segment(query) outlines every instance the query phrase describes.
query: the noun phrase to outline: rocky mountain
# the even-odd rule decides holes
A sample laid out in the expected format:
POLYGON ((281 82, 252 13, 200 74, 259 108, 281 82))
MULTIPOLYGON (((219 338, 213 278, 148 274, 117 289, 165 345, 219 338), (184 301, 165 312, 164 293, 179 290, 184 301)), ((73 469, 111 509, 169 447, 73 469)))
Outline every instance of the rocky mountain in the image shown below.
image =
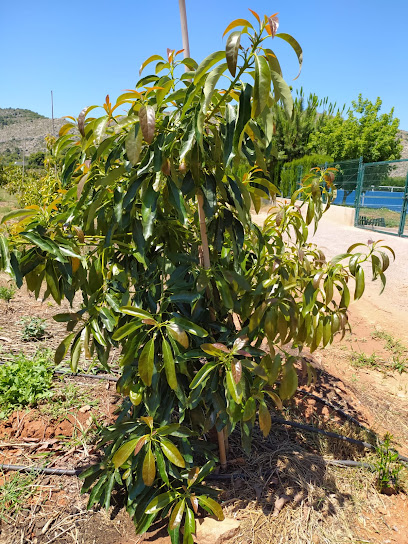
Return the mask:
MULTIPOLYGON (((29 155, 34 152, 38 151, 42 151, 46 149, 44 138, 48 134, 52 134, 52 120, 30 110, 24 109, 4 108, 0 108, 0 154, 12 154, 16 152, 20 155, 24 152, 25 155, 29 155)), ((54 129, 56 137, 62 125, 66 123, 66 119, 54 119, 54 129)))

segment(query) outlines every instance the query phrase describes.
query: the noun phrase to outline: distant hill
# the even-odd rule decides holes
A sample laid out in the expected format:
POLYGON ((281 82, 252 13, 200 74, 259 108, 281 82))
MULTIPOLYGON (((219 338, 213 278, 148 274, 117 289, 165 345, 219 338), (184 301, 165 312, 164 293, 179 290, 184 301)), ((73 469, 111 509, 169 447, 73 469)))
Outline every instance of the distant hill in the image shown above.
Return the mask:
POLYGON ((45 117, 37 113, 27 109, 11 108, 0 108, 0 127, 3 127, 9 125, 26 121, 30 121, 34 119, 45 119, 45 117))
MULTIPOLYGON (((0 155, 17 153, 21 157, 24 151, 25 156, 38 151, 44 151, 46 147, 44 139, 47 134, 52 134, 52 120, 28 109, 0 108, 0 155)), ((56 137, 62 125, 66 123, 66 119, 60 118, 54 120, 55 133, 56 137)))

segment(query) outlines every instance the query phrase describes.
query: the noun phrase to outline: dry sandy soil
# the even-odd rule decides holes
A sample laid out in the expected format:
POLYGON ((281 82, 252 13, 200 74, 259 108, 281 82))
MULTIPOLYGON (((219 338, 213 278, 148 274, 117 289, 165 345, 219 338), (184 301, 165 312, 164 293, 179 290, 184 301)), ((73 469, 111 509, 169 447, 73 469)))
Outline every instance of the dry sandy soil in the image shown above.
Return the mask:
MULTIPOLYGON (((255 436, 256 448, 250 459, 246 459, 235 436, 231 437, 230 472, 239 472, 239 477, 216 482, 221 491, 221 499, 226 515, 241 520, 240 532, 230 541, 239 544, 310 544, 408 544, 408 499, 404 493, 389 496, 378 493, 375 488, 375 475, 363 468, 343 469, 328 464, 331 459, 373 460, 363 449, 276 425, 267 441, 255 436)), ((343 340, 313 354, 312 360, 318 375, 318 382, 313 392, 342 408, 381 436, 391 431, 401 454, 408 455, 408 374, 391 368, 394 354, 386 344, 384 333, 401 343, 401 360, 408 357, 408 240, 382 235, 382 239, 396 251, 397 261, 390 266, 385 294, 379 297, 379 284, 368 282, 364 300, 351 306, 350 317, 353 332, 343 340), (375 365, 355 365, 361 355, 374 356, 375 365)), ((51 404, 17 412, 0 424, 0 463, 48 465, 69 468, 81 468, 94 461, 98 454, 93 444, 97 424, 106 424, 114 419, 113 412, 120 401, 113 385, 76 377, 60 381, 56 387, 55 397, 63 409, 50 409, 51 404)), ((87 496, 80 495, 80 484, 75 477, 39 476, 28 482, 30 493, 23 498, 20 512, 0 511, 0 544, 137 544, 142 540, 134 535, 133 526, 123 509, 120 496, 108 513, 96 510, 86 511, 87 496)), ((30 355, 39 347, 56 347, 65 332, 63 325, 51 321, 57 305, 38 301, 22 289, 9 304, 0 300, 0 342, 3 361, 13 352, 24 351, 30 355), (35 315, 47 319, 49 336, 39 343, 21 342, 19 320, 26 315, 35 315)), ((285 407, 284 418, 315 425, 367 441, 367 434, 351 424, 335 411, 314 399, 299 395, 285 407)), ((328 258, 345 251, 352 242, 380 238, 374 233, 337 225, 324 219, 312 241, 320 246, 328 258)), ((168 539, 157 526, 143 541, 167 544, 168 539)), ((0 473, 0 485, 8 484, 17 473, 0 473)), ((0 284, 4 285, 7 278, 1 277, 0 284)))

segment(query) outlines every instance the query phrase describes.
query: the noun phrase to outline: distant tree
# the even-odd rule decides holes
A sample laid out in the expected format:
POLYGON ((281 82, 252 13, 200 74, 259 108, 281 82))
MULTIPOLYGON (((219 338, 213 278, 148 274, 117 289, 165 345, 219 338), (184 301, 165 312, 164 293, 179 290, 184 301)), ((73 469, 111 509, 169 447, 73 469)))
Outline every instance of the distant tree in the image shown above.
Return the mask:
POLYGON ((28 161, 27 162, 29 167, 37 168, 40 167, 44 167, 44 164, 45 154, 42 150, 37 152, 33 153, 28 157, 28 161))
MULTIPOLYGON (((394 160, 400 158, 402 149, 401 141, 398 135, 399 119, 393 117, 394 109, 387 113, 380 114, 382 100, 378 97, 375 103, 363 98, 360 93, 357 101, 352 101, 352 107, 348 111, 348 115, 345 120, 339 112, 334 116, 326 118, 320 129, 310 135, 310 148, 315 152, 332 156, 335 161, 345 161, 362 157, 365 163, 394 160)), ((357 163, 345 170, 341 167, 335 181, 337 189, 343 189, 343 205, 348 197, 356 188, 358 167, 357 163)), ((370 186, 377 186, 385 184, 394 167, 389 165, 381 165, 369 168, 369 176, 365 179, 370 186)))
POLYGON ((273 180, 276 185, 280 186, 282 168, 289 162, 302 158, 310 153, 310 149, 309 142, 311 137, 316 131, 320 131, 329 118, 333 117, 336 105, 328 102, 328 97, 322 100, 316 95, 312 93, 306 98, 302 87, 294 100, 293 112, 292 116, 288 117, 284 109, 280 103, 274 104, 275 132, 274 142, 275 144, 275 157, 270 161, 269 169, 273 180))
POLYGON ((336 162, 363 157, 364 162, 374 162, 400 159, 402 148, 398 135, 399 119, 393 117, 394 109, 387 113, 380 114, 382 100, 378 97, 375 103, 363 98, 360 93, 357 101, 353 101, 346 120, 339 111, 335 116, 327 116, 318 129, 310 134, 309 147, 315 152, 332 156, 336 162))

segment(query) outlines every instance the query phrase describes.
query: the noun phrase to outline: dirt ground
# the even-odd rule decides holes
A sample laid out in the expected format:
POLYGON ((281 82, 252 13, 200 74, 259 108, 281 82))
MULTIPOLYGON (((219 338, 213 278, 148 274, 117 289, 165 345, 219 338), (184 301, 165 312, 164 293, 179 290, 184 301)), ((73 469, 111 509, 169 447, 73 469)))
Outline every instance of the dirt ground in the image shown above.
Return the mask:
MULTIPOLYGON (((339 468, 329 464, 332 459, 373 460, 363 449, 275 425, 268 440, 256 435, 254 455, 246 460, 236 436, 231 436, 230 471, 239 475, 213 483, 221 490, 220 498, 226 515, 241 520, 240 532, 231 542, 239 544, 310 544, 408 544, 408 497, 403 493, 387 496, 376 491, 374 474, 362 468, 339 468)), ((352 332, 343 341, 316 352, 310 358, 317 371, 318 381, 313 393, 340 407, 382 437, 387 432, 391 432, 401 454, 408 454, 408 240, 381 234, 382 239, 396 251, 397 258, 387 273, 387 286, 383 296, 379 296, 379 285, 368 280, 364 299, 351 306, 350 317, 352 332), (390 337, 397 342, 401 361, 407 360, 407 372, 399 372, 392 365, 396 355, 385 340, 390 337)), ((78 468, 84 467, 98 459, 93 440, 98 426, 113 421, 114 412, 120 401, 113 384, 76 377, 57 381, 56 392, 60 410, 44 405, 34 409, 15 412, 6 420, 0 421, 0 463, 78 468)), ((0 544, 136 544, 143 542, 166 544, 170 541, 157 526, 143 538, 134 535, 133 525, 123 509, 120 496, 108 513, 95 509, 86 512, 87 495, 80 495, 80 480, 70 476, 29 476, 29 491, 16 513, 0 512, 0 544)), ((37 301, 23 289, 8 303, 0 300, 0 357, 4 362, 13 353, 24 352, 30 356, 40 347, 55 348, 66 334, 63 325, 51 320, 58 307, 54 303, 37 301), (21 318, 28 315, 44 318, 47 322, 47 336, 39 342, 21 341, 21 318)), ((278 416, 319 426, 327 430, 366 440, 368 435, 329 407, 306 395, 297 395, 278 416)), ((323 220, 313 240, 322 248, 328 258, 345 251, 352 242, 381 238, 375 234, 323 220)), ((14 472, 0 473, 0 487, 19 476, 14 472)), ((7 284, 7 277, 1 276, 0 285, 7 284)))

